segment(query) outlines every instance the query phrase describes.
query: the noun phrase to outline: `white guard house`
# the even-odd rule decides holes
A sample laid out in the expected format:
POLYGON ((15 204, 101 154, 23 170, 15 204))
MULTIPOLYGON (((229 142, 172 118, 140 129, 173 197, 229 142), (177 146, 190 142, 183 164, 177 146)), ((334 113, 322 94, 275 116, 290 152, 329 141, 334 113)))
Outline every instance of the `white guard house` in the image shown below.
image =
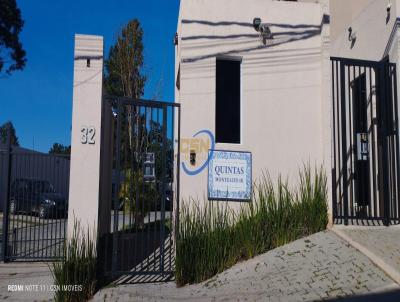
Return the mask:
POLYGON ((241 0, 181 0, 175 44, 175 103, 147 101, 105 96, 102 85, 103 57, 103 38, 99 36, 75 35, 73 118, 68 227, 71 235, 75 217, 85 226, 92 226, 99 239, 99 248, 103 253, 105 271, 110 274, 172 273, 171 254, 174 230, 165 223, 169 217, 176 218, 178 206, 166 209, 167 199, 182 202, 186 200, 201 206, 212 200, 225 200, 234 209, 251 198, 252 186, 267 171, 274 181, 281 175, 295 187, 299 178, 299 170, 308 163, 313 167, 323 167, 327 176, 330 223, 399 224, 400 181, 398 82, 400 0, 325 0, 303 1, 241 0), (157 135, 144 136, 163 139, 152 146, 163 146, 152 151, 150 144, 136 144, 121 149, 122 142, 145 133, 149 129, 159 129, 157 135), (146 187, 158 192, 160 198, 151 198, 140 207, 139 189, 146 187), (148 164, 155 166, 151 177, 134 180, 148 164), (136 190, 136 197, 119 194, 125 183, 136 190), (122 125, 133 125, 134 135, 123 138, 122 125), (128 153, 134 155, 128 165, 122 161, 128 153), (146 260, 149 265, 135 269, 146 260), (149 225, 146 235, 140 230, 149 225), (143 165, 140 158, 146 159, 143 165))
POLYGON ((399 1, 345 0, 324 1, 212 0, 182 0, 175 40, 175 101, 181 104, 180 177, 180 200, 192 198, 200 204, 210 199, 231 200, 230 205, 236 207, 249 198, 249 182, 257 181, 263 172, 268 172, 274 181, 280 175, 288 178, 290 183, 295 185, 302 165, 309 163, 313 167, 323 166, 327 174, 330 218, 347 223, 352 219, 381 220, 386 224, 398 218, 399 191, 397 96, 398 31, 399 1))

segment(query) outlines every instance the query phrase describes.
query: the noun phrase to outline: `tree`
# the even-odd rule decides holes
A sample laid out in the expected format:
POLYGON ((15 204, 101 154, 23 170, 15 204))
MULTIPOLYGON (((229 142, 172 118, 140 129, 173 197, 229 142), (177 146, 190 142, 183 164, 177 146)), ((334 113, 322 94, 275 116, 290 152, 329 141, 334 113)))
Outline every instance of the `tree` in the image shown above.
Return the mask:
POLYGON ((104 83, 107 94, 117 96, 123 96, 133 98, 139 98, 143 95, 146 78, 142 72, 144 62, 143 51, 143 30, 138 20, 134 19, 124 26, 118 35, 115 45, 110 47, 109 57, 105 62, 105 78, 104 83))
POLYGON ((26 53, 20 41, 19 36, 24 24, 24 22, 21 17, 21 13, 17 5, 16 0, 0 0, 0 73, 4 70, 5 74, 9 75, 14 71, 23 69, 26 63, 26 53))
POLYGON ((54 143, 50 150, 49 149, 49 154, 64 155, 70 155, 71 153, 71 146, 65 146, 61 144, 57 143, 54 143))
MULTIPOLYGON (((138 20, 136 19, 130 21, 122 28, 117 37, 115 45, 110 47, 109 57, 105 62, 105 74, 104 85, 107 94, 115 96, 121 96, 138 99, 143 95, 146 78, 142 71, 144 63, 143 50, 143 30, 138 20)), ((140 125, 140 113, 138 113, 135 106, 128 106, 123 114, 126 115, 127 123, 123 131, 127 130, 129 140, 128 145, 131 151, 134 149, 138 150, 143 143, 141 139, 134 139, 132 135, 132 124, 140 125)))
POLYGON ((9 121, 0 126, 0 138, 1 143, 5 144, 7 140, 7 137, 8 129, 10 129, 11 135, 11 145, 18 146, 19 146, 19 141, 17 136, 16 135, 16 131, 11 121, 9 121))

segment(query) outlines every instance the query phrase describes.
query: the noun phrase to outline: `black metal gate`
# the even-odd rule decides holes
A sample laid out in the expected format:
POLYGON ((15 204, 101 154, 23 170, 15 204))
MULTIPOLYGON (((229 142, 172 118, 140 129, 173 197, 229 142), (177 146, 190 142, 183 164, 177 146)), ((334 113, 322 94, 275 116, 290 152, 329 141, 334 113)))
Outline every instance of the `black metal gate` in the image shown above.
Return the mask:
POLYGON ((178 210, 178 203, 173 201, 179 200, 179 154, 180 108, 179 104, 109 97, 105 99, 113 115, 111 124, 112 142, 112 200, 109 219, 110 233, 100 239, 100 244, 103 252, 102 256, 105 274, 113 277, 126 275, 130 278, 135 275, 145 275, 169 277, 174 271, 174 242, 173 231, 174 215, 178 210), (177 148, 173 148, 177 137, 177 148))
POLYGON ((396 65, 385 60, 379 62, 331 57, 333 112, 332 118, 333 132, 333 157, 332 182, 333 214, 335 223, 376 224, 382 223, 386 225, 399 222, 399 184, 400 180, 397 87, 396 65))
POLYGON ((10 134, 7 134, 7 144, 0 144, 0 200, 2 204, 3 216, 1 235, 1 258, 5 261, 13 261, 17 260, 30 261, 58 260, 64 256, 64 247, 66 231, 66 225, 68 210, 69 174, 70 164, 69 156, 41 153, 11 145, 10 134))

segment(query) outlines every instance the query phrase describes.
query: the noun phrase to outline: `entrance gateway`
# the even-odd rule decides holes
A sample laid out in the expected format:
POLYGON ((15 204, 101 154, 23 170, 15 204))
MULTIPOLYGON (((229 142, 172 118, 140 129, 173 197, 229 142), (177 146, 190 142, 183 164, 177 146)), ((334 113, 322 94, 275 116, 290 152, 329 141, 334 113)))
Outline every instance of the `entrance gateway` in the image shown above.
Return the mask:
POLYGON ((333 218, 335 223, 350 223, 376 225, 382 223, 386 225, 399 223, 400 200, 399 195, 400 179, 398 114, 396 64, 390 63, 387 59, 380 62, 350 59, 332 57, 332 102, 333 154, 332 181, 333 218))
POLYGON ((108 158, 112 167, 112 175, 108 183, 111 188, 111 204, 108 215, 101 223, 109 226, 109 232, 100 237, 99 244, 99 250, 102 261, 104 274, 113 277, 120 276, 155 275, 167 278, 172 276, 174 272, 174 226, 179 208, 179 157, 180 105, 173 103, 139 100, 127 98, 111 97, 105 97, 103 101, 104 111, 104 127, 110 129, 104 134, 110 136, 104 139, 110 142, 108 158), (174 144, 176 137, 178 144, 174 144))

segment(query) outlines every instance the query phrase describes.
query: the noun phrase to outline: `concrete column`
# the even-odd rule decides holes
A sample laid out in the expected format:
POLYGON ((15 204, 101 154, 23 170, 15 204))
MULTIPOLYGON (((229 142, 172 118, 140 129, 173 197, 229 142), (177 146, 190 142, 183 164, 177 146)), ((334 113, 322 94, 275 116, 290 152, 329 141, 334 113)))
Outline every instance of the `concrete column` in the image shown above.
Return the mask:
POLYGON ((83 35, 75 35, 74 68, 73 93, 73 107, 72 124, 71 147, 71 158, 68 225, 68 238, 72 233, 74 222, 74 217, 78 219, 83 227, 89 226, 92 230, 97 231, 99 212, 100 178, 100 157, 102 130, 101 124, 102 118, 102 90, 103 68, 103 37, 99 36, 83 35))
POLYGON ((323 0, 321 3, 321 11, 324 17, 322 22, 321 41, 322 41, 321 48, 321 58, 322 62, 321 69, 322 73, 321 80, 322 78, 321 89, 322 94, 321 97, 321 120, 323 155, 323 166, 325 170, 327 178, 328 198, 328 211, 329 225, 333 224, 332 192, 332 148, 333 144, 332 125, 332 118, 333 114, 332 109, 332 101, 331 86, 332 88, 330 53, 330 22, 329 11, 330 13, 329 1, 323 0))

